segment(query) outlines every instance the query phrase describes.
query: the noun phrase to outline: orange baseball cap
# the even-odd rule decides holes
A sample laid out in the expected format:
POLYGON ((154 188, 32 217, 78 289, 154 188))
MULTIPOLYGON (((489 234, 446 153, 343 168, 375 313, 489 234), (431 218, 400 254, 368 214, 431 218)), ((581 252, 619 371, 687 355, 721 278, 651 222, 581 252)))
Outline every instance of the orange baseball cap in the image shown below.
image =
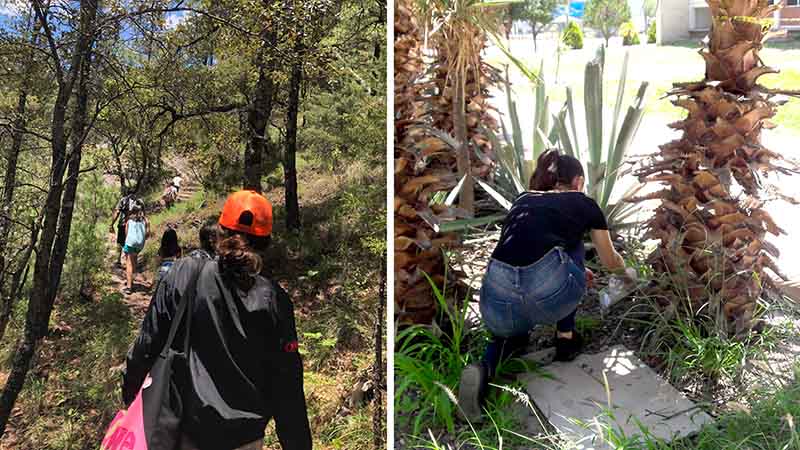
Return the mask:
POLYGON ((222 213, 219 219, 219 225, 232 230, 255 236, 265 237, 271 234, 273 224, 272 207, 271 203, 263 196, 252 190, 241 190, 230 195, 226 201, 223 207, 222 213))

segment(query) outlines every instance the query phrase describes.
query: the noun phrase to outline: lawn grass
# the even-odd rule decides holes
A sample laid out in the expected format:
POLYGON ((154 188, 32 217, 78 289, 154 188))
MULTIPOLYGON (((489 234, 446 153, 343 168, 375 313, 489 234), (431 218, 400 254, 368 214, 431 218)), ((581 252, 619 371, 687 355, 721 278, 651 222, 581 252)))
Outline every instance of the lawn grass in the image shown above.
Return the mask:
MULTIPOLYGON (((697 81, 703 78, 705 68, 703 59, 698 53, 698 41, 682 41, 673 45, 659 46, 652 44, 626 47, 612 46, 606 50, 604 97, 608 110, 612 109, 615 102, 625 52, 630 52, 624 101, 626 108, 634 96, 641 82, 647 81, 649 85, 646 100, 646 117, 656 116, 666 125, 685 116, 684 110, 676 107, 663 97, 672 87, 675 82, 697 81)), ((547 82, 552 111, 560 108, 566 98, 564 86, 571 86, 575 103, 582 103, 584 70, 585 64, 595 56, 596 48, 589 45, 579 50, 567 50, 561 55, 558 70, 558 86, 555 86, 557 57, 554 51, 535 55, 525 49, 524 43, 514 42, 511 49, 516 56, 531 67, 538 68, 542 59, 544 60, 544 78, 547 82)), ((800 89, 800 40, 776 43, 768 42, 760 55, 766 64, 781 70, 779 74, 764 75, 760 80, 765 87, 788 89, 800 89)), ((525 82, 517 70, 497 48, 490 48, 486 55, 486 62, 500 69, 509 64, 512 80, 517 80, 513 90, 517 103, 531 103, 524 100, 533 96, 533 90, 529 83, 525 82)), ((786 105, 780 107, 773 121, 780 126, 776 131, 800 136, 800 99, 791 99, 786 105)))

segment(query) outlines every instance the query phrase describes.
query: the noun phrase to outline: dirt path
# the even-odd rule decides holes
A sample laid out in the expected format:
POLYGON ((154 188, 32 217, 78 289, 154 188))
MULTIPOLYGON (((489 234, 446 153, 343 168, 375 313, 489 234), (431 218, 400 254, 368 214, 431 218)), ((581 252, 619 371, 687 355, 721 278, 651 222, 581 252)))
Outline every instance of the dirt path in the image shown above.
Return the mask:
MULTIPOLYGON (((134 275, 132 294, 123 295, 122 300, 131 310, 135 317, 139 318, 143 317, 149 305, 155 285, 155 274, 147 268, 144 261, 140 258, 137 271, 134 275)), ((116 264, 119 257, 120 248, 115 241, 115 235, 110 235, 111 244, 106 263, 111 269, 111 277, 110 290, 121 293, 126 286, 126 274, 124 265, 120 266, 116 264)), ((184 179, 175 204, 187 201, 193 197, 201 188, 193 178, 186 175, 188 171, 183 169, 184 161, 175 161, 170 164, 180 172, 184 179)), ((152 246, 160 244, 160 238, 152 229, 146 245, 152 246)), ((162 210, 161 205, 147 205, 149 214, 159 214, 162 210)))

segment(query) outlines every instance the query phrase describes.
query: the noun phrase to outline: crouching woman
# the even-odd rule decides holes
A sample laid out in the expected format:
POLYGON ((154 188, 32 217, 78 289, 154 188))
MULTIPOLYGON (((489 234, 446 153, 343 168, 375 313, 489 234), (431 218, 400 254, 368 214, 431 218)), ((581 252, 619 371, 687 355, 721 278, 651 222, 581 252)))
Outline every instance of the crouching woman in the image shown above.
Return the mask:
POLYGON ((494 375, 500 360, 520 353, 527 345, 529 332, 537 325, 556 324, 555 360, 569 361, 575 358, 582 348, 582 339, 575 329, 575 318, 577 306, 586 290, 586 277, 590 274, 584 267, 584 235, 589 232, 603 266, 612 270, 624 269, 624 261, 613 248, 604 214, 596 202, 583 194, 584 174, 580 161, 551 149, 539 157, 528 191, 517 197, 505 220, 500 238, 485 272, 480 293, 480 309, 483 322, 493 336, 480 363, 467 366, 462 372, 459 390, 459 402, 468 419, 476 421, 481 419, 481 404, 489 381, 494 375))

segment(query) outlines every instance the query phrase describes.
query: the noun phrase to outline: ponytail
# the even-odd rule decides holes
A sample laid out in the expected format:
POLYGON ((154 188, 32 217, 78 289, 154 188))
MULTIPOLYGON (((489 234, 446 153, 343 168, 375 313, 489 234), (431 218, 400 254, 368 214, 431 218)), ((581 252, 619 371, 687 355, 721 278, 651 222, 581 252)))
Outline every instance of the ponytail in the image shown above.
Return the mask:
POLYGON ((566 155, 560 155, 557 149, 553 149, 545 152, 537 158, 536 168, 531 178, 529 185, 529 189, 535 191, 548 191, 552 190, 559 184, 566 185, 570 185, 575 178, 579 176, 584 176, 583 168, 580 162, 576 158, 566 155))
POLYGON ((268 246, 270 242, 270 237, 255 237, 221 227, 220 239, 217 243, 217 251, 219 268, 223 278, 234 281, 239 286, 248 290, 253 276, 258 275, 263 270, 263 262, 261 254, 268 246))

